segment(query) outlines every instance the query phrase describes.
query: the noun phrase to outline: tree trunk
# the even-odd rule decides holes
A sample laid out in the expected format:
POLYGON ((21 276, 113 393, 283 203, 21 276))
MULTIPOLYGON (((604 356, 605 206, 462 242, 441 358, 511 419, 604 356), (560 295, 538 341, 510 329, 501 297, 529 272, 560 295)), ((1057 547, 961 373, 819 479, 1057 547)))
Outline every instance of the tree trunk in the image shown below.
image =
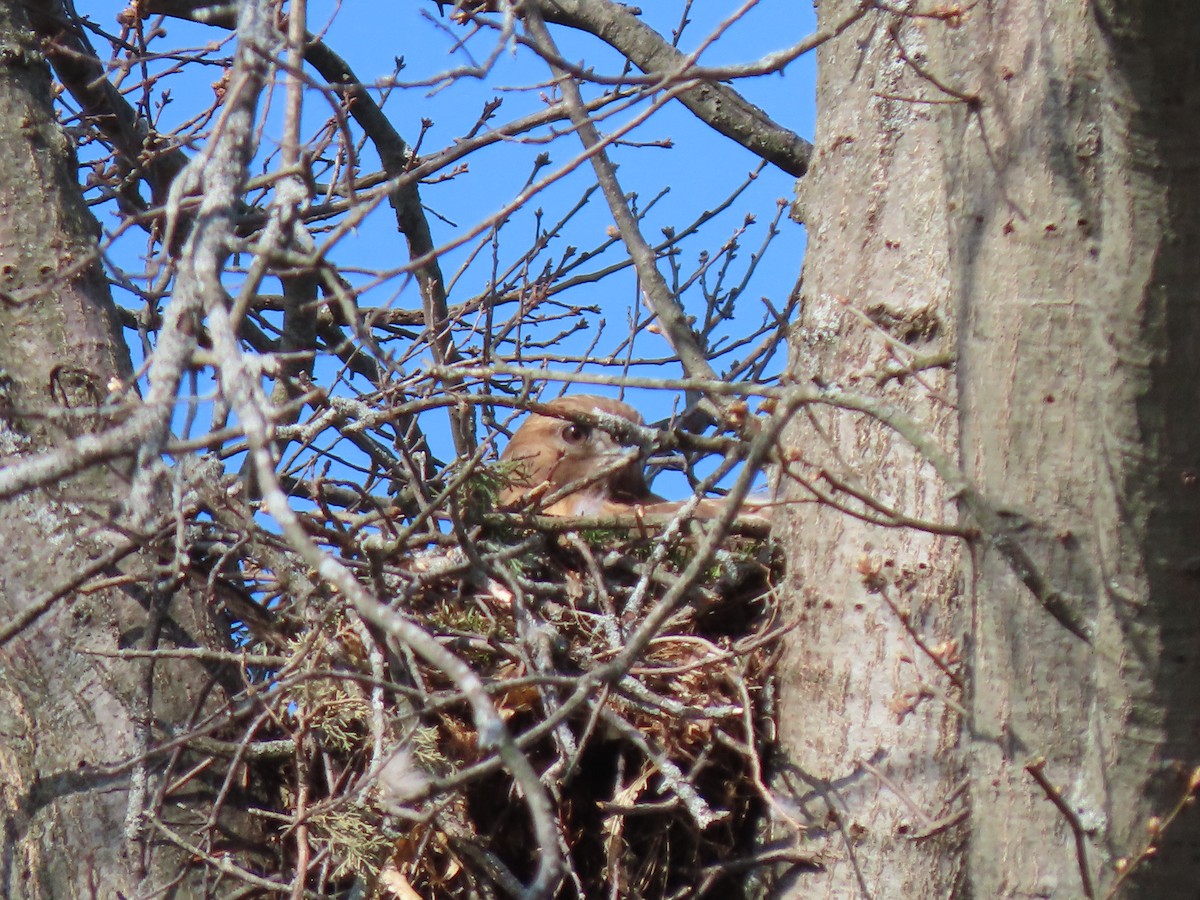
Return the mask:
MULTIPOLYGON (((824 850, 825 872, 800 876, 797 896, 1097 896, 1132 885, 1140 897, 1192 896, 1200 879, 1200 815, 1169 816, 1195 786, 1200 728, 1200 620, 1194 612, 1199 475, 1200 309, 1196 303, 1200 130, 1195 17, 1113 2, 1066 9, 1012 2, 976 5, 942 21, 876 13, 821 50, 817 149, 797 206, 809 228, 804 315, 793 341, 794 376, 856 391, 919 420, 942 448, 958 447, 971 489, 950 492, 908 448, 906 424, 821 408, 790 435, 802 472, 828 491, 835 477, 909 516, 950 521, 941 504, 957 498, 972 536, 961 576, 951 541, 918 532, 869 526, 825 505, 804 504, 790 522, 793 604, 802 624, 792 643, 780 717, 790 795, 824 850), (957 348, 956 382, 937 369, 879 385, 880 350, 890 339, 908 345, 914 366, 957 348), (965 699, 932 660, 960 638, 965 699), (913 648, 887 598, 910 618, 929 654, 913 648), (969 808, 953 789, 965 767, 970 787, 969 808), (966 709, 957 736, 953 709, 960 698, 966 709)), ((837 23, 855 4, 821 4, 823 25, 837 23)))
MULTIPOLYGON (((0 862, 0 894, 7 897, 137 897, 171 882, 185 889, 185 855, 150 828, 146 812, 165 801, 172 812, 162 820, 186 821, 189 803, 182 794, 163 796, 164 753, 139 763, 138 754, 165 736, 159 723, 187 723, 213 701, 212 680, 204 671, 88 654, 128 647, 214 644, 216 638, 197 598, 181 590, 173 569, 157 570, 149 536, 110 528, 129 492, 128 463, 94 468, 0 503, 0 741, 0 815, 5 847, 0 862)), ((0 258, 0 462, 47 451, 65 453, 68 440, 96 430, 121 408, 101 409, 111 391, 131 379, 131 369, 97 253, 98 228, 80 194, 73 150, 52 112, 49 72, 19 0, 0 2, 0 258)), ((200 793, 195 779, 183 791, 200 793)))
POLYGON ((1091 647, 1048 620, 1001 554, 981 542, 973 575, 972 716, 968 731, 972 774, 971 874, 976 896, 1064 896, 1105 888, 1129 864, 1142 897, 1194 896, 1200 868, 1194 812, 1169 826, 1153 863, 1133 864, 1151 837, 1150 818, 1165 815, 1187 794, 1189 774, 1198 761, 1200 621, 1195 614, 1192 536, 1197 533, 1200 496, 1193 485, 1199 434, 1200 308, 1195 304, 1198 171, 1196 24, 1190 12, 1172 16, 1163 7, 1114 19, 1116 4, 1064 11, 1023 3, 974 13, 948 37, 943 70, 982 99, 979 116, 960 108, 944 117, 944 162, 952 200, 954 284, 962 312, 959 379, 964 465, 986 494, 1007 508, 1041 576, 1092 628, 1091 647), (1044 774, 1077 816, 1076 830, 1025 768, 1044 758, 1044 774))
MULTIPOLYGON (((781 740, 789 768, 782 774, 810 839, 819 846, 825 871, 800 875, 797 897, 945 897, 959 880, 961 832, 940 825, 962 807, 956 791, 963 774, 955 752, 961 691, 943 668, 953 671, 961 595, 958 541, 949 535, 872 524, 824 503, 805 502, 794 508, 787 534, 790 597, 799 622, 782 668, 781 740)), ((935 165, 938 142, 937 109, 905 100, 919 88, 884 26, 893 22, 904 32, 913 31, 902 18, 868 17, 820 50, 816 152, 795 208, 808 230, 802 316, 792 338, 792 375, 801 385, 814 381, 893 405, 945 448, 956 442, 952 377, 944 366, 925 369, 915 377, 887 377, 888 372, 952 350, 956 326, 948 270, 944 181, 935 165)), ((853 498, 842 486, 914 518, 955 525, 950 493, 902 436, 874 418, 823 405, 803 412, 787 441, 787 452, 800 457, 793 470, 824 495, 876 520, 889 517, 853 498)), ((853 4, 821 4, 822 27, 844 20, 853 4)), ((793 499, 812 500, 811 489, 792 484, 793 499)))

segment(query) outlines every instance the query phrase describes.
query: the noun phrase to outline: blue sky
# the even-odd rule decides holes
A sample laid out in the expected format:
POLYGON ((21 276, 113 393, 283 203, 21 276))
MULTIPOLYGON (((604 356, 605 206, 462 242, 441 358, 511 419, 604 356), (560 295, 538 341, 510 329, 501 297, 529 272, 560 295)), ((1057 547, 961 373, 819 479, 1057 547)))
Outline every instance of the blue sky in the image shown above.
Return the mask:
MULTIPOLYGON (((672 102, 628 135, 642 146, 617 146, 610 150, 625 192, 636 192, 640 207, 659 197, 643 227, 649 241, 661 239, 663 227, 680 227, 723 201, 757 166, 758 160, 672 102)), ((495 33, 480 33, 456 49, 468 30, 439 15, 434 2, 383 3, 311 1, 308 28, 321 32, 364 82, 381 83, 392 75, 398 56, 405 60, 399 81, 423 82, 472 60, 482 62, 496 49, 495 33)), ((462 78, 445 88, 395 87, 384 108, 400 134, 427 155, 453 143, 473 126, 485 101, 501 98, 494 124, 544 107, 551 75, 545 64, 526 49, 504 47, 484 78, 462 78)), ((544 144, 500 144, 470 157, 469 170, 421 188, 437 243, 448 244, 485 221, 526 186, 536 154, 546 151, 552 160, 541 176, 570 160, 580 150, 577 137, 566 135, 544 144)), ((384 206, 331 249, 331 256, 365 291, 359 303, 420 308, 414 286, 401 275, 382 279, 379 273, 403 267, 408 255, 390 209, 384 206)), ((793 178, 768 166, 728 209, 682 246, 678 261, 685 274, 744 225, 740 255, 729 270, 735 278, 761 243, 780 200, 791 199, 793 178)), ((805 0, 762 0, 739 17, 699 60, 706 65, 745 63, 797 42, 816 26, 812 8, 805 0)), ((759 296, 781 306, 799 274, 803 245, 803 229, 783 216, 778 236, 748 283, 733 320, 722 325, 731 337, 756 324, 762 313, 759 296)), ((738 80, 737 89, 777 121, 813 139, 815 60, 811 54, 793 63, 785 74, 738 80)), ((502 269, 529 244, 541 209, 543 226, 562 217, 595 180, 586 164, 544 191, 503 225, 496 252, 502 269)), ((198 104, 209 103, 220 68, 188 66, 160 81, 153 95, 130 92, 130 100, 147 100, 165 129, 192 116, 198 104), (171 101, 163 106, 163 89, 169 89, 171 101)), ((614 347, 627 332, 630 317, 639 313, 635 278, 629 270, 594 285, 584 284, 569 291, 569 303, 598 305, 607 329, 598 346, 614 347)), ((492 248, 483 237, 448 252, 442 261, 443 274, 452 281, 451 304, 485 291, 492 268, 492 248), (473 264, 463 267, 472 250, 480 250, 473 264)), ((598 193, 572 220, 563 237, 546 252, 553 259, 568 243, 583 250, 605 241, 613 220, 598 193)), ((593 37, 556 27, 554 33, 564 56, 609 77, 621 73, 621 57, 593 37)), ((684 51, 693 50, 744 3, 731 0, 695 0, 679 44, 684 51)), ((223 39, 223 32, 168 19, 166 36, 152 42, 153 49, 196 48, 223 39)), ((642 6, 642 19, 665 35, 679 26, 684 0, 650 0, 642 6)), ((116 31, 115 17, 126 4, 109 0, 76 0, 77 9, 106 30, 116 31)), ((111 258, 134 273, 141 271, 145 240, 114 244, 111 258)), ((268 101, 264 132, 266 145, 279 139, 283 92, 277 89, 268 101)), ((673 398, 659 392, 631 397, 650 420, 668 413, 673 398)), ((315 133, 330 107, 318 90, 306 95, 306 134, 315 133)), ((662 358, 670 353, 662 338, 642 332, 635 345, 636 354, 662 358)), ((595 336, 590 329, 557 342, 554 352, 581 353, 595 336)), ((594 270, 625 257, 619 244, 595 259, 594 270)), ((683 297, 691 312, 704 307, 697 285, 683 297)), ((603 124, 606 131, 642 111, 640 105, 603 124)), ((105 228, 113 229, 119 220, 102 208, 97 211, 105 228)), ((363 154, 364 171, 375 168, 368 147, 363 154)), ((173 67, 166 58, 151 65, 161 71, 173 67)), ((231 52, 214 44, 214 61, 231 52)), ((426 427, 435 437, 440 429, 432 421, 426 427)))

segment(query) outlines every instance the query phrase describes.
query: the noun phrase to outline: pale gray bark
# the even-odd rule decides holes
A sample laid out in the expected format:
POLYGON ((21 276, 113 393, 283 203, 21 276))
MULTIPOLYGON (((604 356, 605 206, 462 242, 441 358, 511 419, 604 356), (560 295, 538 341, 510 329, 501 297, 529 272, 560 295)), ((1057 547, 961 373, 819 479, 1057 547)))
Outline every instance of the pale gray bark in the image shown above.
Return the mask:
MULTIPOLYGON (((780 733, 788 761, 781 783, 822 856, 825 870, 798 876, 795 897, 945 897, 959 881, 956 829, 913 840, 962 808, 955 714, 942 697, 925 696, 930 690, 957 700, 959 691, 916 642, 888 600, 905 613, 924 644, 941 649, 960 636, 958 550, 955 538, 869 524, 819 503, 794 506, 787 534, 792 608, 801 622, 782 670, 780 733), (876 572, 884 592, 872 589, 876 572)), ((906 361, 953 349, 955 316, 948 275, 946 204, 942 174, 932 165, 938 146, 937 109, 902 99, 922 89, 887 35, 889 20, 873 14, 819 51, 819 118, 814 159, 796 207, 809 232, 801 319, 793 336, 793 374, 799 383, 817 380, 874 397, 912 415, 947 448, 954 443, 953 380, 944 368, 925 370, 920 378, 878 380, 894 363, 890 346, 906 361)), ((793 468, 820 489, 836 494, 823 472, 913 517, 954 524, 952 498, 902 436, 866 416, 823 407, 799 418, 785 450, 803 460, 793 468)), ((852 4, 821 4, 823 27, 846 17, 852 4)), ((811 492, 793 484, 793 497, 810 500, 811 492)), ((841 493, 840 499, 861 510, 863 505, 841 493)))
MULTIPOLYGON (((1198 28, 1188 12, 1103 3, 1090 7, 1014 3, 974 5, 950 22, 876 13, 822 52, 816 154, 799 203, 810 230, 804 317, 794 339, 795 373, 876 394, 926 421, 945 448, 960 447, 963 467, 984 501, 962 524, 982 529, 960 565, 948 540, 863 525, 827 508, 808 504, 792 517, 793 603, 803 625, 788 667, 781 726, 792 769, 785 784, 826 853, 826 870, 798 878, 796 896, 974 897, 1193 896, 1200 878, 1199 817, 1187 810, 1166 828, 1151 859, 1141 857, 1155 827, 1188 794, 1200 729, 1200 617, 1195 616, 1196 453, 1200 443, 1200 309, 1194 300, 1200 231, 1198 28), (966 696, 952 689, 905 711, 919 671, 888 608, 859 584, 875 558, 915 572, 913 598, 895 589, 929 647, 960 640, 966 696), (848 303, 922 355, 957 348, 956 382, 937 371, 879 387, 880 343, 848 303), (917 808, 943 825, 963 816, 933 842, 910 841, 917 808), (970 802, 944 794, 965 769, 970 802), (963 699, 958 735, 948 699, 963 699), (1061 623, 1082 625, 1091 644, 1061 623)), ((817 413, 826 434, 800 425, 791 438, 812 472, 862 470, 862 487, 906 514, 938 519, 939 485, 887 428, 845 415, 817 413)), ((854 4, 821 4, 821 16, 833 22, 854 4)), ((937 671, 921 679, 945 689, 937 671)))
MULTIPOLYGON (((129 494, 133 444, 115 461, 85 469, 0 501, 0 755, 0 895, 52 898, 140 896, 171 884, 198 897, 200 882, 189 880, 187 854, 165 842, 147 820, 166 802, 170 810, 159 819, 184 830, 202 821, 190 804, 207 789, 203 778, 192 779, 182 793, 164 794, 169 753, 138 761, 140 755, 218 700, 212 677, 199 667, 124 661, 90 654, 128 647, 216 644, 217 639, 199 594, 185 590, 170 559, 171 509, 169 482, 146 500, 152 511, 141 517, 145 532, 111 528, 129 494)), ((71 144, 54 120, 49 71, 19 1, 0 3, 0 318, 0 469, 58 448, 125 418, 136 397, 103 407, 132 371, 97 255, 97 224, 82 201, 71 144)), ((187 755, 173 761, 187 767, 187 755)))
MULTIPOLYGON (((1152 816, 1164 816, 1187 792, 1187 776, 1200 760, 1197 744, 1200 629, 1191 564, 1200 500, 1190 481, 1200 439, 1198 407, 1200 312, 1195 303, 1199 139, 1196 48, 1200 30, 1182 7, 1133 14, 1131 5, 1049 10, 1035 4, 1009 4, 998 10, 980 9, 952 34, 939 66, 982 98, 979 117, 958 109, 944 119, 944 162, 952 201, 954 281, 964 316, 959 354, 964 465, 986 491, 1020 515, 1022 538, 1047 580, 1092 623, 1092 648, 1048 622, 998 555, 981 545, 973 578, 975 615, 971 749, 973 818, 969 867, 977 896, 1081 896, 1085 869, 1101 896, 1120 865, 1146 846, 1152 816), (1081 861, 1071 825, 1032 782, 1024 764, 1044 756, 1046 774, 1088 831, 1081 861)), ((1172 823, 1153 863, 1135 866, 1131 897, 1193 896, 1200 874, 1195 814, 1172 823)))

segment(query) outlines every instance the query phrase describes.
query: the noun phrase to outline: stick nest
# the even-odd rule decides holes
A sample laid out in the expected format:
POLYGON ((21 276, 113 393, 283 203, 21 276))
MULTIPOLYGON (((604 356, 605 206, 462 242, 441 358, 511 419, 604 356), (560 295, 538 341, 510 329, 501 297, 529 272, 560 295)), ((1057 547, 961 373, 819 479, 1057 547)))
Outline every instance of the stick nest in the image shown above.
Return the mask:
MULTIPOLYGON (((637 529, 547 532, 515 518, 506 528, 481 526, 472 534, 470 555, 458 544, 408 549, 363 530, 340 529, 313 513, 313 527, 376 596, 431 635, 482 680, 491 703, 550 793, 559 846, 537 847, 528 807, 473 718, 460 672, 437 669, 360 616, 264 534, 234 543, 229 508, 192 525, 194 566, 246 633, 224 662, 238 661, 237 705, 224 724, 189 742, 226 787, 217 803, 239 808, 256 823, 257 842, 237 868, 281 889, 301 883, 316 896, 399 897, 498 897, 518 893, 547 849, 563 854, 567 872, 556 896, 659 898, 752 893, 766 882, 746 861, 754 852, 766 801, 762 757, 771 740, 772 670, 781 631, 772 587, 779 572, 774 550, 762 539, 730 536, 700 577, 680 594, 677 585, 701 538, 698 525, 671 538, 637 529), (651 619, 659 623, 640 651, 615 673, 607 672, 651 619), (680 600, 664 608, 672 587, 680 600)), ((225 850, 212 832, 201 848, 216 861, 225 850)))

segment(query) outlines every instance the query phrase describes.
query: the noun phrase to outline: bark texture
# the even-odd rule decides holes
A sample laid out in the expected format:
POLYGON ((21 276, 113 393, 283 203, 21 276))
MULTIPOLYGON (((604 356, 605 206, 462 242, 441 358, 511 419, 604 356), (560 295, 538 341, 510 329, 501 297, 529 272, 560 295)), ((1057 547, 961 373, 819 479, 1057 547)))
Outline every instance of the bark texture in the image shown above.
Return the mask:
MULTIPOLYGON (((168 569, 155 572, 154 535, 109 529, 129 493, 128 462, 100 466, 0 503, 0 632, 0 826, 3 832, 0 892, 5 897, 44 898, 137 896, 169 883, 186 889, 185 854, 162 844, 145 819, 146 811, 165 798, 172 811, 164 821, 186 820, 190 794, 200 793, 195 781, 181 794, 163 796, 162 756, 138 764, 139 753, 202 710, 213 686, 205 672, 90 656, 88 651, 213 642, 207 619, 168 569)), ((98 228, 80 194, 73 150, 52 113, 49 71, 18 0, 0 4, 0 190, 0 464, 41 452, 62 452, 70 438, 93 431, 121 415, 121 407, 103 408, 115 380, 128 381, 131 369, 97 253, 98 228)))
MULTIPOLYGON (((784 665, 780 732, 788 765, 781 779, 809 838, 818 844, 825 870, 798 875, 794 897, 945 897, 960 880, 959 831, 937 825, 963 808, 955 789, 962 776, 956 755, 958 690, 923 646, 953 664, 960 590, 955 538, 871 524, 824 503, 803 502, 794 507, 787 534, 791 601, 800 623, 784 665)), ((907 100, 922 89, 918 78, 904 62, 887 28, 895 26, 912 52, 926 43, 922 28, 899 17, 871 16, 820 49, 816 151, 795 208, 809 230, 801 317, 792 337, 792 374, 799 384, 815 380, 890 405, 947 448, 954 445, 953 379, 944 365, 910 377, 887 378, 899 363, 917 364, 953 348, 955 324, 949 281, 944 186, 935 160, 939 134, 936 108, 907 100)), ((830 498, 875 518, 888 518, 850 496, 856 491, 908 516, 954 525, 952 497, 903 437, 874 418, 831 407, 813 407, 799 417, 786 449, 801 460, 793 469, 830 498)), ((820 4, 821 26, 830 29, 852 12, 853 4, 820 4)), ((794 499, 812 500, 811 490, 793 483, 794 499)))
POLYGON ((979 8, 947 37, 944 70, 981 100, 978 115, 959 109, 944 118, 944 163, 951 202, 953 277, 962 312, 960 376, 964 463, 986 494, 1003 504, 1049 586, 1090 623, 1094 642, 1089 647, 1047 620, 1001 556, 981 543, 975 556, 970 740, 973 813, 970 868, 976 896, 1057 896, 1107 890, 1123 867, 1132 865, 1136 896, 1173 896, 1200 877, 1195 813, 1171 823, 1153 860, 1136 860, 1153 835, 1150 824, 1186 795, 1188 776, 1197 763, 1200 622, 1194 614, 1195 576, 1189 570, 1200 505, 1192 474, 1199 442, 1200 310, 1195 303, 1199 139, 1195 17, 1125 4, 1052 10, 1031 3, 979 8), (1072 823, 1031 781, 1026 765, 1039 759, 1078 823, 1072 823))
MULTIPOLYGON (((853 386, 872 365, 865 331, 837 305, 840 292, 859 310, 886 309, 890 322, 924 307, 936 314, 939 347, 957 321, 957 383, 932 385, 956 393, 956 408, 922 414, 944 446, 959 444, 963 469, 983 498, 963 524, 978 529, 963 568, 967 602, 962 637, 966 701, 959 748, 945 731, 953 717, 939 697, 901 717, 883 705, 905 689, 896 676, 914 668, 887 628, 865 618, 872 598, 843 590, 856 553, 920 553, 943 592, 922 624, 930 644, 955 636, 953 554, 936 540, 912 535, 879 538, 827 508, 794 516, 792 567, 805 634, 797 640, 782 722, 790 758, 834 798, 841 838, 827 845, 827 872, 802 880, 802 896, 1192 896, 1200 879, 1200 817, 1190 808, 1170 820, 1200 762, 1200 650, 1194 541, 1200 522, 1197 452, 1200 440, 1200 307, 1194 297, 1200 271, 1200 116, 1200 27, 1183 7, 1108 2, 1069 6, 1011 2, 975 5, 949 20, 875 15, 822 57, 817 152, 800 201, 810 232, 804 316, 793 346, 796 374, 853 386), (858 765, 874 756, 925 760, 925 765, 887 774, 929 816, 943 816, 933 784, 950 785, 961 765, 968 770, 970 816, 941 836, 943 843, 921 873, 921 841, 904 843, 903 808, 858 765), (1086 628, 1090 644, 1064 628, 1048 608, 1086 628), (933 705, 945 711, 941 720, 919 721, 933 705)), ((824 434, 796 430, 796 447, 808 458, 828 434, 840 457, 880 459, 864 482, 886 502, 928 517, 936 484, 920 481, 921 464, 888 445, 887 430, 829 413, 824 434)), ((922 415, 911 392, 892 384, 887 399, 922 415)), ((822 5, 823 17, 845 16, 852 4, 822 5)))

